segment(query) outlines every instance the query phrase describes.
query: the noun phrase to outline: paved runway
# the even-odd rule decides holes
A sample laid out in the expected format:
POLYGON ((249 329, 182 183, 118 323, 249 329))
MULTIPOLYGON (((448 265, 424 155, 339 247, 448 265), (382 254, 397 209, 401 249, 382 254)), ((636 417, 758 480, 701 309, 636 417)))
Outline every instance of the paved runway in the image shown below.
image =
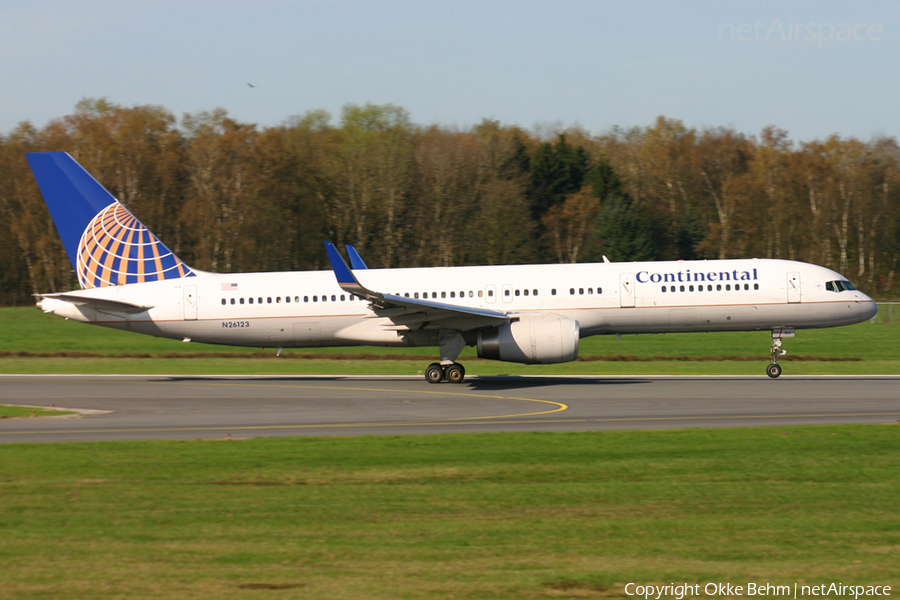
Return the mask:
POLYGON ((646 376, 510 377, 472 377, 463 384, 430 385, 420 378, 327 376, 263 377, 174 376, 0 376, 0 404, 64 407, 88 411, 76 417, 0 419, 0 442, 223 438, 229 434, 233 439, 262 436, 304 436, 503 431, 547 431, 847 423, 893 423, 900 418, 900 377, 785 376, 777 380, 761 377, 650 377, 646 376))

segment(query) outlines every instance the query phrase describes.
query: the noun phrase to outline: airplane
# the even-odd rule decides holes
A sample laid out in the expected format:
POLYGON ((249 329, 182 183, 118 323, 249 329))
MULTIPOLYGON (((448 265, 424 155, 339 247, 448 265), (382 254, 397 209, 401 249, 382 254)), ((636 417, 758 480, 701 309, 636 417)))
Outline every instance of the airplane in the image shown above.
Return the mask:
POLYGON ((783 340, 794 336, 796 330, 842 326, 872 319, 879 307, 836 271, 809 263, 777 259, 745 259, 643 262, 599 263, 370 269, 354 247, 347 245, 350 266, 331 242, 324 242, 332 271, 216 274, 195 269, 184 263, 66 152, 28 153, 27 158, 82 288, 68 292, 36 294, 38 309, 80 322, 189 342, 279 348, 331 346, 437 346, 441 357, 423 371, 427 382, 462 383, 466 369, 456 360, 466 346, 476 346, 479 358, 529 364, 561 363, 577 359, 580 339, 590 336, 680 332, 773 331, 767 375, 775 379, 782 373, 783 340))

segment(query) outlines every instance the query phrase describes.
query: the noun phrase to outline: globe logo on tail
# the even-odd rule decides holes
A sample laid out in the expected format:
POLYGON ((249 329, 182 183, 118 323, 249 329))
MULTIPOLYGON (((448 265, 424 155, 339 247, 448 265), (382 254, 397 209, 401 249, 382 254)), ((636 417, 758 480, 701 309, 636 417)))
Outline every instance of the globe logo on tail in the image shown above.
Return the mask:
POLYGON ((83 289, 146 282, 194 276, 195 274, 151 232, 119 202, 114 202, 97 214, 85 229, 78 246, 77 257, 77 276, 83 289))

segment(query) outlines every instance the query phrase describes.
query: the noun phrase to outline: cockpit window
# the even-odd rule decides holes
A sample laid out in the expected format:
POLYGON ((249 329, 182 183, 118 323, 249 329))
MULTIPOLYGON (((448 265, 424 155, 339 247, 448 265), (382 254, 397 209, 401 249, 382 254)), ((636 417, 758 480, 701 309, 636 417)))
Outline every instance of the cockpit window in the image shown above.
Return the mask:
POLYGON ((837 292, 846 291, 852 291, 857 289, 852 283, 846 280, 837 280, 826 282, 825 287, 827 291, 837 292))

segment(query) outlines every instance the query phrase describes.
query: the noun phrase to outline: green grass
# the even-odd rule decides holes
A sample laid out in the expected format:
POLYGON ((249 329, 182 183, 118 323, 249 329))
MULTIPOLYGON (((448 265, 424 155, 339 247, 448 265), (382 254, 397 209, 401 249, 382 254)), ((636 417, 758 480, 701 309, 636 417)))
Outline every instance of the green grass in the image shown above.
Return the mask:
POLYGON ((72 411, 64 411, 35 407, 4 405, 0 405, 0 419, 5 418, 30 417, 35 417, 58 416, 74 414, 72 411))
MULTIPOLYGON (((21 308, 0 308, 0 354, 0 373, 145 373, 274 374, 301 373, 417 374, 438 354, 435 348, 326 348, 286 350, 281 360, 276 358, 274 349, 262 352, 258 349, 183 343, 67 321, 25 306, 21 308), (228 357, 249 352, 260 352, 256 358, 228 357), (82 353, 89 356, 57 356, 82 353), (188 357, 200 353, 203 357, 188 357)), ((770 338, 769 332, 731 333, 710 333, 625 336, 618 342, 609 335, 581 340, 580 361, 558 365, 530 366, 477 360, 472 349, 467 347, 460 359, 471 374, 761 374, 767 361, 770 338), (720 360, 729 357, 741 360, 720 360)), ((867 323, 843 328, 802 331, 784 343, 790 354, 783 359, 786 374, 900 374, 900 323, 867 323), (859 359, 850 361, 835 361, 826 359, 859 359)))
POLYGON ((0 446, 0 598, 319 598, 340 599, 517 598, 623 596, 623 583, 838 582, 900 586, 900 425, 854 425, 630 432, 532 433, 334 438, 259 439, 235 441, 21 444, 0 446))

